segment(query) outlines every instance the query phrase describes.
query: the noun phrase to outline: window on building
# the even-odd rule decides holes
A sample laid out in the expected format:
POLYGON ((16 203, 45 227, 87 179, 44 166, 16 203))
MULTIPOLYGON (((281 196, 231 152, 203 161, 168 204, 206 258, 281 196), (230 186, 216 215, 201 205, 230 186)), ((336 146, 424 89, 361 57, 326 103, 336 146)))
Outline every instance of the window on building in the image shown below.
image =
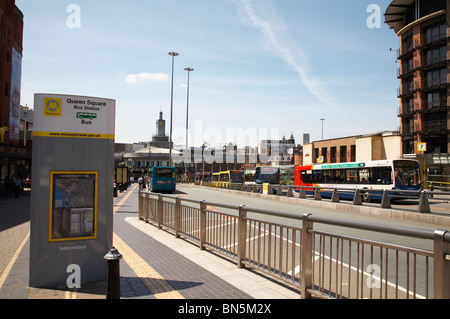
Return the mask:
POLYGON ((347 146, 341 146, 340 149, 340 162, 342 163, 347 162, 347 146))
POLYGON ((445 10, 446 8, 446 0, 435 0, 433 1, 420 1, 419 4, 420 8, 419 13, 420 11, 420 17, 423 17, 430 14, 440 10, 445 10))
POLYGON ((428 43, 440 40, 446 38, 446 25, 444 24, 439 24, 430 27, 425 30, 425 35, 426 43, 428 43))
POLYGON ((323 156, 323 161, 324 163, 328 163, 327 152, 327 148, 322 148, 321 156, 323 156))
POLYGON ((446 46, 442 47, 429 50, 426 53, 427 64, 432 64, 442 62, 447 60, 447 50, 446 46))
POLYGON ((351 145, 351 160, 349 161, 354 162, 356 161, 356 145, 351 145))
POLYGON ((330 162, 332 163, 336 163, 336 159, 337 149, 336 147, 331 147, 330 152, 330 162))
POLYGON ((439 92, 434 92, 432 93, 428 93, 427 96, 427 108, 429 109, 436 108, 440 107, 441 100, 439 92))
POLYGON ((406 104, 407 102, 407 111, 409 112, 413 112, 414 110, 414 99, 412 98, 408 98, 406 104))
POLYGON ((413 134, 414 130, 414 120, 415 119, 412 118, 408 119, 408 132, 409 134, 413 134))
POLYGON ((428 72, 427 73, 427 83, 428 87, 441 85, 442 84, 446 84, 447 82, 447 69, 445 68, 446 69, 441 69, 428 72))
POLYGON ((414 141, 407 141, 405 144, 406 149, 405 153, 408 154, 414 154, 414 141))
POLYGON ((409 37, 403 37, 402 49, 401 54, 404 54, 412 50, 413 48, 413 41, 412 37, 407 36, 409 37))

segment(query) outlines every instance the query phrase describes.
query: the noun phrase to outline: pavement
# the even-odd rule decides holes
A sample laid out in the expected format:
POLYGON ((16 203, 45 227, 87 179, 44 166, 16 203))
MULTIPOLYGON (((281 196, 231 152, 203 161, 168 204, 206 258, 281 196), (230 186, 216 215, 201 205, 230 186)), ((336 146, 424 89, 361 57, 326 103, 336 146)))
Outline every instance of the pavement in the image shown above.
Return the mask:
MULTIPOLYGON (((207 250, 203 251, 197 246, 183 239, 177 239, 171 234, 152 225, 138 220, 138 189, 136 183, 126 191, 114 198, 114 245, 123 256, 120 262, 120 289, 121 299, 188 300, 298 300, 300 296, 298 289, 275 282, 268 277, 249 269, 238 269, 236 263, 207 250)), ((12 195, 0 194, 0 299, 106 299, 106 281, 83 283, 80 289, 70 289, 66 287, 51 289, 39 289, 29 287, 29 264, 30 248, 29 243, 31 191, 24 190, 17 199, 12 195)), ((187 311, 191 309, 187 306, 179 311, 187 311)))

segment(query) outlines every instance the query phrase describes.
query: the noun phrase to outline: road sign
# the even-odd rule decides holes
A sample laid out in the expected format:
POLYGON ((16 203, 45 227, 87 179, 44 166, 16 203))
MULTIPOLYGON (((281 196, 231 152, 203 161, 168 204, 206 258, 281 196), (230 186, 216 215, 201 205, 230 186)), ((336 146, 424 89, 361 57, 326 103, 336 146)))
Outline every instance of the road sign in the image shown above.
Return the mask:
POLYGON ((416 149, 420 152, 426 152, 427 150, 427 143, 418 143, 418 149, 416 149))

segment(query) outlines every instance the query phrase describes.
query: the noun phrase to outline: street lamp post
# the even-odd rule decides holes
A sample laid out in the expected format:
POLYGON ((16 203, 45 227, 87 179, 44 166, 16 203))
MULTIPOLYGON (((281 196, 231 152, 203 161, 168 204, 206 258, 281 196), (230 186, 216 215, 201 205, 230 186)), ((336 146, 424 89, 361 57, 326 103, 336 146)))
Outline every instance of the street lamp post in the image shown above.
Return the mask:
POLYGON ((188 72, 187 92, 187 102, 186 121, 186 141, 185 167, 185 173, 187 176, 187 163, 188 155, 190 156, 190 152, 188 153, 188 143, 189 117, 189 103, 190 83, 190 72, 195 70, 192 68, 188 67, 184 69, 184 70, 188 72))
POLYGON ((170 124, 170 133, 169 150, 170 148, 169 155, 169 166, 172 166, 172 147, 173 149, 172 141, 173 121, 173 96, 174 76, 174 58, 180 54, 176 52, 169 52, 168 55, 172 56, 172 74, 171 93, 171 105, 170 124))
POLYGON ((324 132, 323 134, 324 130, 324 121, 327 119, 320 119, 322 122, 322 141, 324 138, 324 132))

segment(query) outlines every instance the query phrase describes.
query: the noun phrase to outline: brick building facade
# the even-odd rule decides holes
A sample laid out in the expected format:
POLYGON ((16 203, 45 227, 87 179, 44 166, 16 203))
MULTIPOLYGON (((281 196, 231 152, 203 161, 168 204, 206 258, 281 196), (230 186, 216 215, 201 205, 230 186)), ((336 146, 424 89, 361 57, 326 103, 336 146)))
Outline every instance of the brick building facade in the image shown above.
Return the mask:
POLYGON ((21 86, 23 43, 23 38, 24 18, 23 14, 15 4, 15 0, 0 0, 0 190, 2 190, 11 176, 22 179, 26 177, 25 172, 29 173, 31 162, 31 153, 29 148, 24 147, 20 137, 21 117, 20 95, 21 86))
POLYGON ((419 146, 427 145, 425 153, 448 153, 450 144, 449 107, 449 82, 448 78, 449 44, 449 30, 448 23, 450 15, 449 8, 450 0, 394 0, 388 7, 385 14, 387 23, 399 38, 399 45, 398 58, 400 66, 398 72, 400 83, 398 94, 400 101, 399 113, 403 148, 403 154, 421 154, 419 146))

